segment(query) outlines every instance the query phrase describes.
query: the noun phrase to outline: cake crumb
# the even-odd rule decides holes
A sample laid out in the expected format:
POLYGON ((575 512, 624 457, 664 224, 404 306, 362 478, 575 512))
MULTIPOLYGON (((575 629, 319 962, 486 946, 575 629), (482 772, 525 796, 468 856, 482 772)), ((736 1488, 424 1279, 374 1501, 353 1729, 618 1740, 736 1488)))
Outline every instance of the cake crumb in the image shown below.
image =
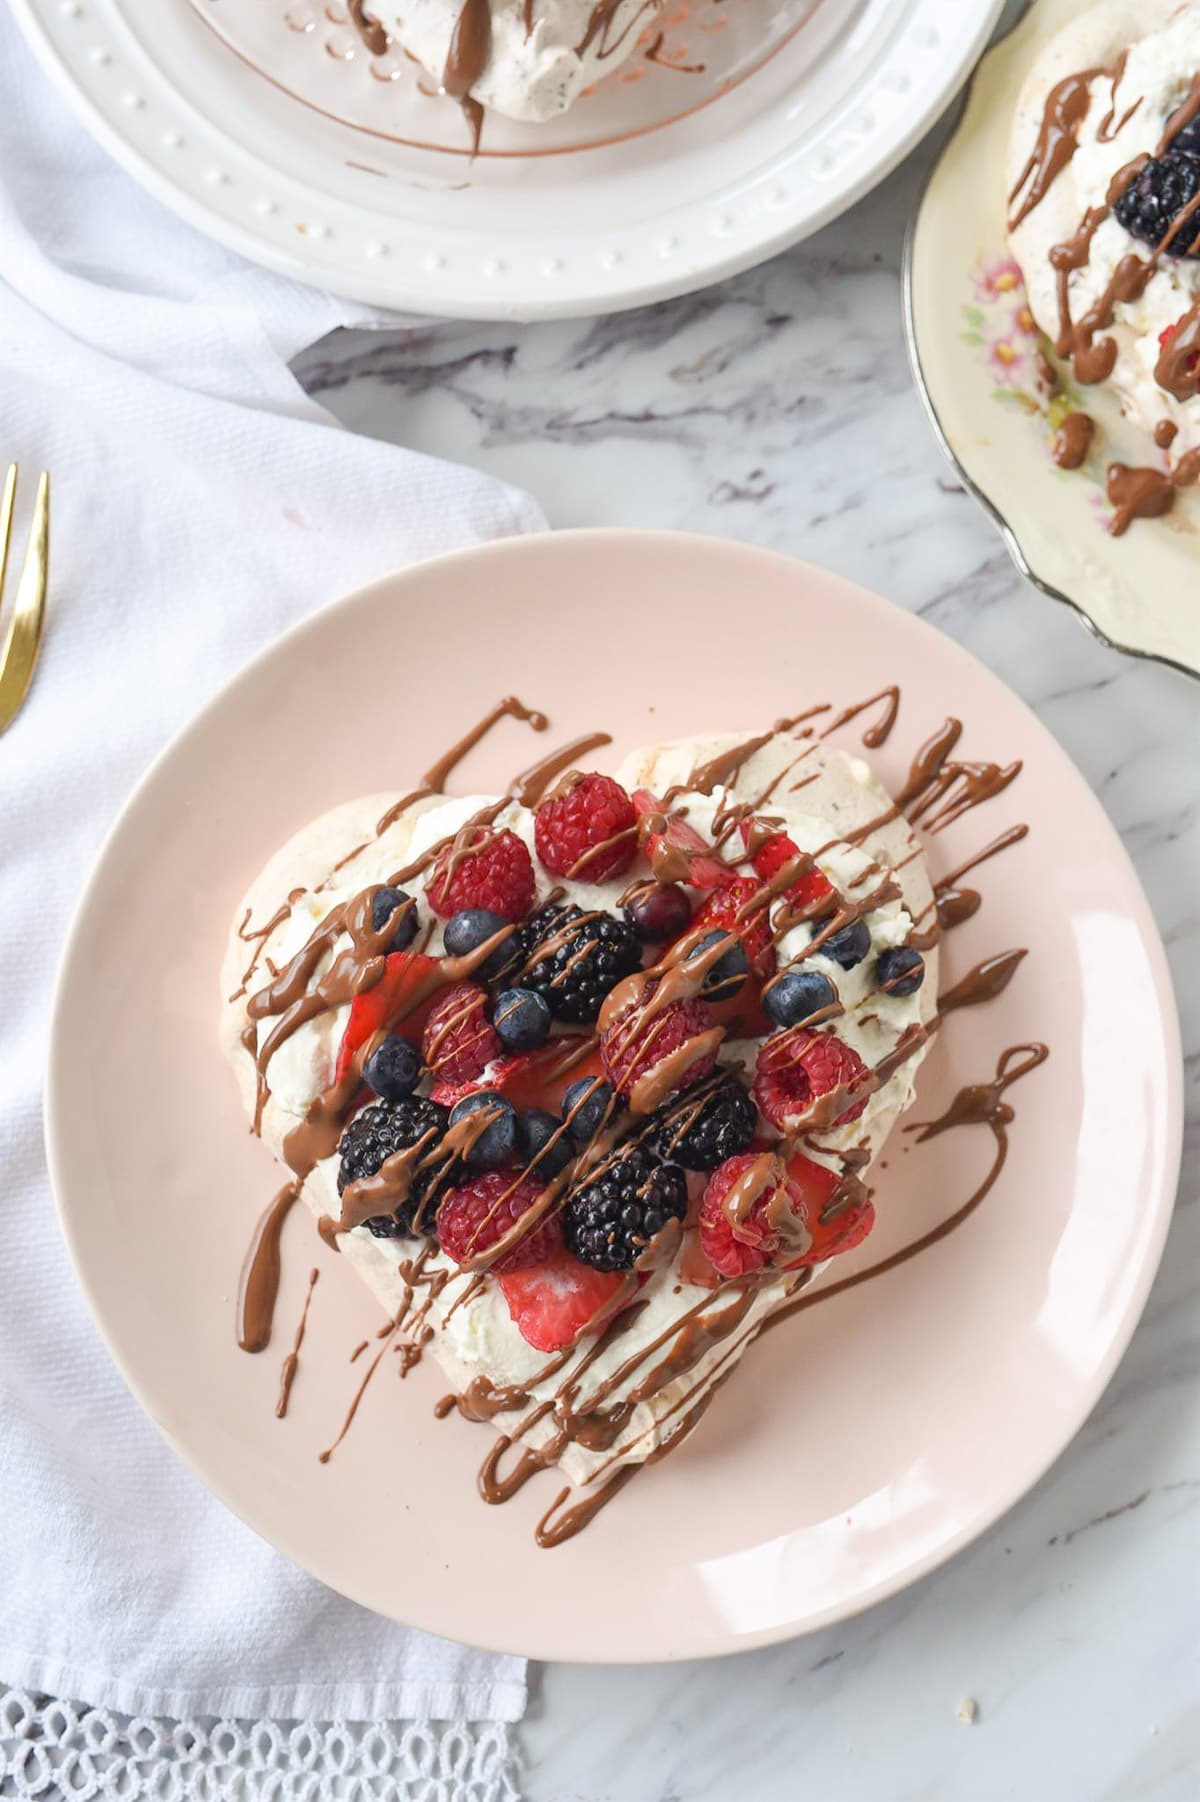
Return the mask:
POLYGON ((979 1705, 976 1699, 972 1697, 967 1697, 959 1702, 956 1712, 956 1718, 962 1725, 973 1725, 979 1717, 979 1705))

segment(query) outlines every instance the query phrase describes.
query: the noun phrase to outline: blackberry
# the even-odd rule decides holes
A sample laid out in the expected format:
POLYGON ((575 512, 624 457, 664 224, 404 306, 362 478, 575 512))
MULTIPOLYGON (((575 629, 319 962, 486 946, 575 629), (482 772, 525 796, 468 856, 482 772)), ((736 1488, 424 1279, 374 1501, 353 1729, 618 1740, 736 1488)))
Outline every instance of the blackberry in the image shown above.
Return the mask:
POLYGON ((693 1171, 708 1171, 748 1149, 757 1127, 757 1108, 745 1088, 732 1076, 722 1071, 694 1089, 675 1097, 652 1115, 646 1125, 643 1142, 660 1156, 693 1171))
MULTIPOLYGON (((1113 204, 1115 218, 1131 236, 1154 246, 1161 244, 1178 216, 1200 193, 1200 157, 1180 148, 1171 148, 1160 157, 1152 159, 1113 204)), ((1166 248, 1165 254, 1183 258, 1200 259, 1200 214, 1193 214, 1166 248)))
POLYGON ((578 1259, 602 1271, 630 1269, 651 1239, 671 1218, 682 1219, 687 1208, 687 1178, 678 1166, 658 1161, 637 1145, 629 1145, 569 1196, 561 1219, 567 1247, 578 1259))
POLYGON ((556 1019, 573 1024, 595 1021, 605 997, 618 982, 641 967, 642 955, 639 938, 632 924, 603 913, 583 911, 576 906, 552 906, 543 909, 526 924, 523 935, 525 962, 517 980, 522 988, 533 990, 544 998, 556 1019))
MULTIPOLYGON (((381 1102, 361 1110, 344 1130, 339 1147, 341 1158, 337 1181, 339 1196, 350 1183, 376 1174, 390 1155, 413 1146, 432 1130, 436 1136, 429 1143, 423 1158, 434 1151, 448 1124, 447 1109, 426 1098, 410 1097, 392 1102, 381 1102)), ((376 1216, 365 1223, 375 1236, 383 1238, 409 1238, 434 1235, 432 1190, 453 1176, 445 1160, 434 1161, 414 1174, 408 1196, 391 1215, 376 1216), (418 1211, 423 1215, 419 1225, 413 1221, 418 1211)))

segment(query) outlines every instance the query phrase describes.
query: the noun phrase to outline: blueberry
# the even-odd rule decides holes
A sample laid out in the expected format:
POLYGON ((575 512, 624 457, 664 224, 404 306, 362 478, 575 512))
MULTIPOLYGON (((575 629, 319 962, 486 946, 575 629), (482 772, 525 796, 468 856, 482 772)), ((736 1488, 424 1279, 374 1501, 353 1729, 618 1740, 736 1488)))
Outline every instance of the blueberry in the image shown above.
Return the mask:
POLYGON ((381 933, 393 916, 397 916, 389 950, 402 951, 411 944, 417 933, 419 922, 416 904, 408 894, 397 888, 382 886, 376 890, 372 900, 372 928, 377 933, 381 933))
POLYGON ((367 1059, 363 1067, 364 1080, 377 1096, 386 1101, 397 1101, 412 1094, 422 1075, 422 1061, 416 1046, 407 1038, 397 1033, 385 1038, 367 1059))
POLYGON ((464 1160, 469 1170, 480 1171, 496 1169, 515 1160, 518 1150, 518 1116, 512 1105, 505 1097, 494 1091, 483 1090, 474 1093, 457 1102, 450 1112, 449 1125, 453 1127, 478 1112, 486 1111, 488 1122, 466 1152, 464 1160))
MULTIPOLYGON (((853 921, 826 940, 819 947, 820 952, 834 960, 845 970, 851 970, 866 957, 871 947, 871 938, 869 929, 864 921, 860 919, 853 921)), ((814 927, 814 936, 824 928, 819 921, 814 927)))
POLYGON ((486 981, 497 980, 518 962, 520 955, 520 936, 503 917, 487 909, 469 908, 457 912, 446 923, 443 936, 444 948, 451 956, 466 956, 500 931, 507 929, 509 935, 473 973, 486 981))
POLYGON ((586 1145, 605 1122, 614 1098, 613 1086, 599 1078, 589 1077, 581 1079, 569 1087, 563 1097, 562 1114, 574 1144, 579 1147, 586 1145))
POLYGON ((835 987, 826 976, 813 969, 786 970, 763 990, 763 1006, 773 1023, 782 1028, 790 1028, 811 1019, 823 1009, 837 1002, 835 987))
POLYGON ((569 1131, 562 1131, 563 1121, 547 1110, 533 1109, 519 1115, 520 1153, 525 1165, 534 1167, 534 1174, 547 1180, 559 1174, 576 1154, 569 1131))
POLYGON ((552 1017, 549 1005, 542 995, 530 989, 514 988, 503 991, 497 998, 493 1013, 493 1025, 504 1046, 512 1052, 534 1050, 544 1043, 550 1031, 552 1017))
POLYGON ((882 951, 875 964, 875 984, 881 992, 896 997, 906 997, 916 992, 922 985, 925 973, 924 960, 918 952, 906 946, 900 946, 882 951))
POLYGON ((677 883, 662 884, 650 883, 637 889, 624 906, 624 914, 641 939, 654 943, 675 938, 687 928, 692 916, 690 903, 684 890, 677 883))
POLYGON ((720 930, 714 930, 704 935, 688 954, 687 963, 698 955, 709 951, 721 941, 728 947, 723 956, 710 966, 705 977, 702 992, 706 999, 719 1001, 731 998, 744 984, 749 968, 748 958, 744 946, 733 934, 720 930))

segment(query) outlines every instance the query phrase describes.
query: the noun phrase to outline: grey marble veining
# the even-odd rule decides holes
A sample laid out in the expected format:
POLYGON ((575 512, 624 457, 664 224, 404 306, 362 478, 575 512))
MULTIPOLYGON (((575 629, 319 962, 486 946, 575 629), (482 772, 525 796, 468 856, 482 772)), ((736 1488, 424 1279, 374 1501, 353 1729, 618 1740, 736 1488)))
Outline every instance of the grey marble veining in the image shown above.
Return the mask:
POLYGON ((534 491, 556 526, 598 523, 682 528, 732 535, 806 556, 888 594, 965 644, 1031 704, 1084 772, 1122 835, 1146 886, 1172 961, 1188 1056, 1189 1128, 1183 1183, 1163 1266, 1135 1341, 1098 1410, 1052 1471, 1007 1519, 953 1563, 879 1609, 813 1637, 734 1660, 651 1668, 537 1669, 524 1736, 527 1802, 1118 1802, 1174 1802, 1200 1792, 1200 1315, 1200 684, 1107 650, 1016 573, 995 532, 943 462, 911 385, 901 337, 898 272, 902 235, 929 153, 923 151, 840 223, 772 264, 701 295, 606 320, 524 327, 444 324, 397 334, 342 334, 308 352, 299 368, 305 383, 354 428, 487 468, 534 491), (980 1704, 976 1724, 960 1724, 955 1708, 968 1695, 980 1704))

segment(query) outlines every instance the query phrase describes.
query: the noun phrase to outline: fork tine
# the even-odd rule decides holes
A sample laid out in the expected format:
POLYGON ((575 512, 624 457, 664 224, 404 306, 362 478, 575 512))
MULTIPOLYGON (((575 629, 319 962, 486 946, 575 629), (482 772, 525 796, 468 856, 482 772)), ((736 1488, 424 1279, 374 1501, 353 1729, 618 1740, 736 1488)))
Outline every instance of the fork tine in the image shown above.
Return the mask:
MULTIPOLYGON (((38 483, 32 528, 18 583, 14 611, 9 623, 0 658, 0 734, 6 730, 22 704, 32 681, 42 637, 49 568, 50 478, 44 471, 38 483)), ((6 498, 12 480, 11 476, 6 488, 6 498)))
POLYGON ((15 500, 18 467, 16 463, 11 463, 6 476, 3 494, 0 498, 0 599, 2 599, 8 557, 15 500))

